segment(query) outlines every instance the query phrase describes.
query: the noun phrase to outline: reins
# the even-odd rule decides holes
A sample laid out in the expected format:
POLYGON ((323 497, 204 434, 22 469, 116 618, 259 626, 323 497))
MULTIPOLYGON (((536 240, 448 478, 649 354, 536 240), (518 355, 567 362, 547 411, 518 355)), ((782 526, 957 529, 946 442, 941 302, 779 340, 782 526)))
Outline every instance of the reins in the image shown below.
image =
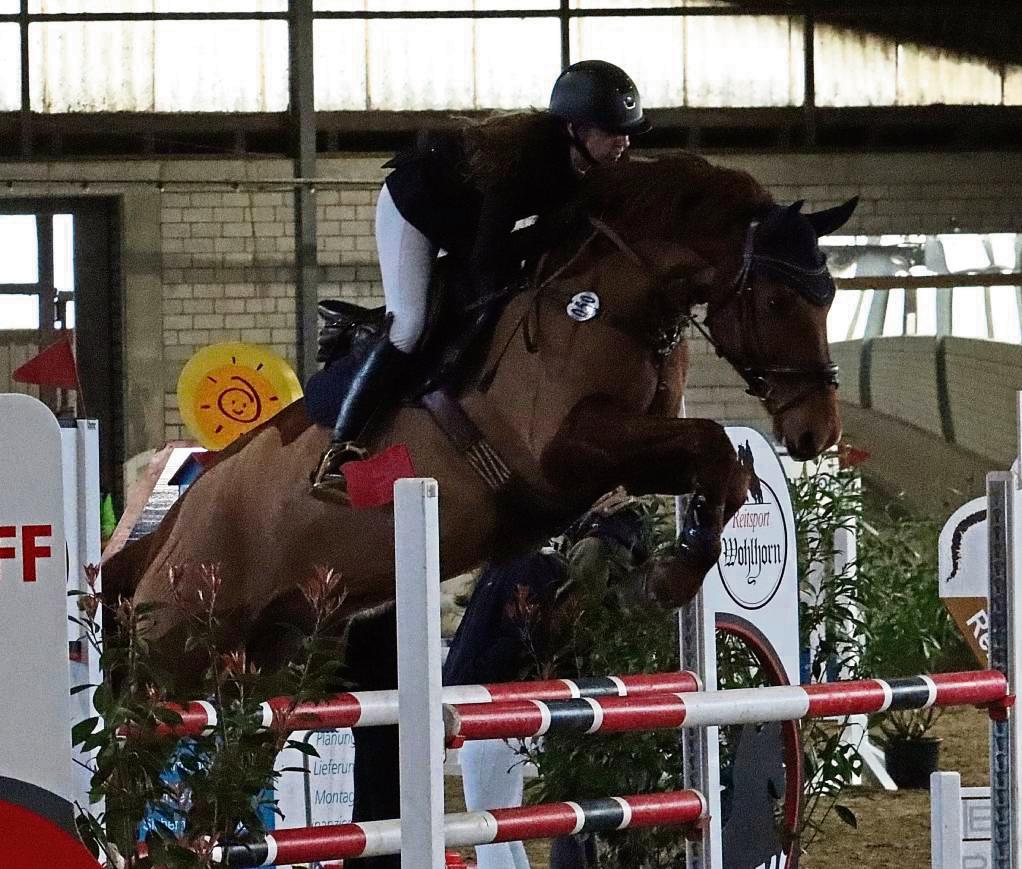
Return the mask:
MULTIPOLYGON (((625 334, 644 345, 663 361, 683 341, 685 327, 691 326, 737 371, 747 385, 747 393, 761 400, 771 414, 778 414, 802 402, 819 387, 838 386, 838 366, 829 359, 819 365, 809 366, 766 365, 762 359, 762 344, 753 310, 754 294, 751 276, 754 263, 767 258, 753 252, 758 222, 752 220, 747 229, 743 246, 742 264, 724 299, 701 322, 687 310, 664 310, 665 288, 679 278, 678 273, 661 273, 634 249, 617 231, 600 219, 590 218, 592 229, 573 256, 540 281, 547 255, 542 256, 534 273, 533 297, 496 360, 480 382, 482 391, 488 389, 515 335, 521 328, 528 352, 538 351, 538 337, 529 330, 529 321, 533 316, 538 321, 538 308, 541 301, 564 304, 567 315, 579 322, 600 322, 625 334), (646 288, 654 305, 659 309, 652 320, 630 317, 606 309, 596 292, 566 293, 553 290, 555 281, 575 264, 594 240, 601 236, 606 238, 646 276, 646 288), (713 334, 713 321, 737 302, 741 347, 737 354, 726 350, 713 334), (808 380, 807 386, 782 404, 777 405, 771 378, 793 377, 808 380), (751 331, 752 350, 748 338, 751 331)), ((787 268, 796 268, 784 262, 787 268)))

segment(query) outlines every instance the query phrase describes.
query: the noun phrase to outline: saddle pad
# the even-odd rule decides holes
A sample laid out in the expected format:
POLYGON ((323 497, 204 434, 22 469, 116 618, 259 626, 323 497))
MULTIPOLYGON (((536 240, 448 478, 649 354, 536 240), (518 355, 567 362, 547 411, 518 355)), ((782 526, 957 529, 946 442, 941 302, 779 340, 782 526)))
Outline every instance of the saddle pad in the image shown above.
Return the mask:
POLYGON ((341 468, 347 483, 347 491, 352 506, 356 508, 367 508, 383 506, 393 501, 393 485, 398 479, 414 477, 415 472, 409 451, 404 444, 397 444, 375 454, 364 460, 345 463, 341 468))

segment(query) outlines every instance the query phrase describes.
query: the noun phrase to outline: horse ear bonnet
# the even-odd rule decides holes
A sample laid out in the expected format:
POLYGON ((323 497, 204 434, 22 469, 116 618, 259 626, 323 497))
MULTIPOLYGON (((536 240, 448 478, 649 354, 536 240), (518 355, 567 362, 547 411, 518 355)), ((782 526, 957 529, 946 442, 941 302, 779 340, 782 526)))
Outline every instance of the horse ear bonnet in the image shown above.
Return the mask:
POLYGON ((826 256, 819 250, 818 241, 819 237, 832 233, 846 222, 856 207, 859 198, 855 197, 842 205, 822 211, 808 214, 801 214, 803 201, 798 201, 789 206, 771 205, 762 216, 754 237, 752 267, 755 273, 772 278, 794 288, 810 302, 822 306, 829 304, 835 295, 835 286, 826 265, 826 256))

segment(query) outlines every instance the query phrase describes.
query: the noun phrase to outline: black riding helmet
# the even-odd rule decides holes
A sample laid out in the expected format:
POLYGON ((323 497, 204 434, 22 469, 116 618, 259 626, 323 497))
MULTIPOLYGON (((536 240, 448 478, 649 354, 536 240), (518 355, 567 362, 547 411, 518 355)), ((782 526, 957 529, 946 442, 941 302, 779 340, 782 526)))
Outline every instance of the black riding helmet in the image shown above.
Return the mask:
POLYGON ((556 80, 551 95, 549 109, 550 113, 574 124, 589 124, 607 132, 632 136, 647 132, 652 126, 644 116, 637 87, 624 70, 609 62, 598 60, 586 60, 574 64, 565 69, 556 80))

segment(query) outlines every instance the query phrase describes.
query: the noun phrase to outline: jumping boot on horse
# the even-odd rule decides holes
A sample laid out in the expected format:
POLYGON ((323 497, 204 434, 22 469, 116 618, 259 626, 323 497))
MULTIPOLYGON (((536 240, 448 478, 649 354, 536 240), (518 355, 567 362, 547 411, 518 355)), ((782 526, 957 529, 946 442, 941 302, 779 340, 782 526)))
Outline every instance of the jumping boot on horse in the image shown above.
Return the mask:
POLYGON ((369 451, 358 443, 367 426, 405 369, 405 363, 409 355, 399 350, 390 342, 388 328, 382 331, 368 350, 347 391, 339 409, 330 444, 321 457, 318 465, 312 476, 312 494, 325 498, 343 501, 347 499, 347 484, 341 468, 347 462, 365 459, 369 451))
MULTIPOLYGON (((689 500, 682 521, 682 526, 677 536, 675 555, 685 563, 706 570, 716 562, 720 555, 720 528, 722 516, 715 514, 702 494, 693 494, 689 500)), ((722 513, 719 508, 716 513, 722 513)))
POLYGON ((711 508, 704 495, 696 494, 690 498, 685 511, 672 555, 654 560, 650 570, 647 587, 652 591, 653 596, 661 605, 669 607, 680 607, 692 600, 699 591, 706 574, 720 556, 720 532, 723 516, 721 508, 711 508))

